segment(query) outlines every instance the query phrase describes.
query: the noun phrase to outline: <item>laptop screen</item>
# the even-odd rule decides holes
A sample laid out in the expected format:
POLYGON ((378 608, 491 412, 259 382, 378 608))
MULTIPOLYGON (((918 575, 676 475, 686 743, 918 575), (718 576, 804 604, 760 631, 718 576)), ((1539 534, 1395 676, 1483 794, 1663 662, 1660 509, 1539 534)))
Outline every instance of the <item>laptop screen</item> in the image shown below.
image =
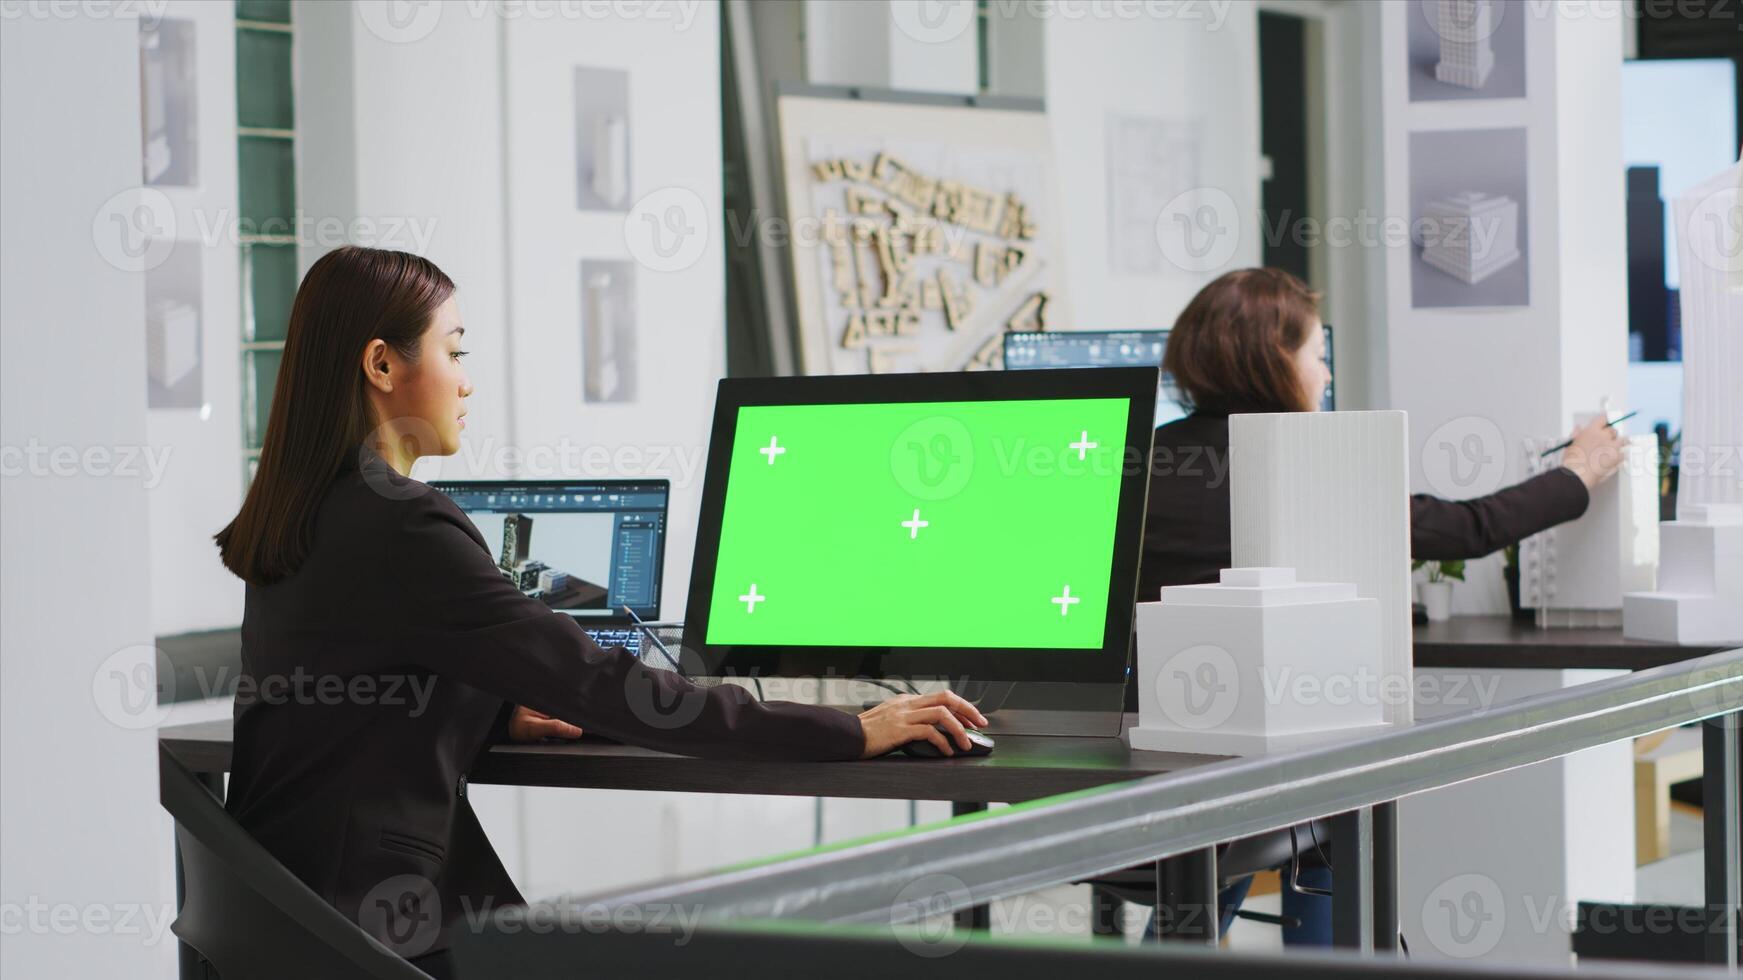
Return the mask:
POLYGON ((610 622, 627 620, 621 608, 629 605, 642 619, 658 619, 669 492, 668 481, 531 481, 509 482, 457 481, 431 484, 450 497, 473 522, 491 548, 500 571, 525 594, 584 621, 610 622))

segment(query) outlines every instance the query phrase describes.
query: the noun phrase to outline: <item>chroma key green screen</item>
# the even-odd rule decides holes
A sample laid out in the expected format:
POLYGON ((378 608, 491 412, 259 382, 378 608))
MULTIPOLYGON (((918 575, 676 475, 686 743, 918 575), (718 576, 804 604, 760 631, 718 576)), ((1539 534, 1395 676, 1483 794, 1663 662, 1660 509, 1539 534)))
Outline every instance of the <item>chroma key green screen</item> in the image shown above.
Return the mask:
POLYGON ((1103 643, 1129 407, 1125 397, 957 402, 747 406, 738 409, 705 642, 724 645, 1100 649, 1103 643))

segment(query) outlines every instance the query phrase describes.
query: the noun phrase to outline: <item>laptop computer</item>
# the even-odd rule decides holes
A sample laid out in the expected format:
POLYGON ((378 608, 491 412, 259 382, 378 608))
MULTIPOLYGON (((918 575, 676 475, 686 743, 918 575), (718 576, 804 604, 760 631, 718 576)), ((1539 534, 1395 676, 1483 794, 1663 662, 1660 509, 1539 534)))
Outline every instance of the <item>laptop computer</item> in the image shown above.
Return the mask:
POLYGON ((623 610, 626 605, 646 622, 659 619, 670 483, 664 480, 549 480, 545 481, 443 481, 430 484, 461 507, 496 553, 498 569, 525 594, 575 619, 601 647, 621 646, 641 657, 643 636, 623 610))

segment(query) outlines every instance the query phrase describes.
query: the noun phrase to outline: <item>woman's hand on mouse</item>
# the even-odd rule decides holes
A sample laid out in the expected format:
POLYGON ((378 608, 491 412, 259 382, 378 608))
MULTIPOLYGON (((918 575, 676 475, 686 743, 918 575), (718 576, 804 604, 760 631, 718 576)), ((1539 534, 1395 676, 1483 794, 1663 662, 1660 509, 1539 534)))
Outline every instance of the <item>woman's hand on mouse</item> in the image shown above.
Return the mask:
POLYGON ((546 737, 569 739, 577 739, 583 736, 583 730, 579 727, 522 705, 517 705, 509 722, 508 735, 511 741, 525 743, 537 742, 546 737))
POLYGON ((1613 476, 1623 462, 1624 441, 1617 429, 1606 424, 1604 417, 1600 415, 1574 431, 1571 444, 1563 455, 1563 465, 1581 479, 1589 490, 1613 476))
POLYGON ((979 727, 987 723, 985 717, 969 702, 954 692, 941 691, 924 695, 900 695, 889 699, 858 715, 866 738, 863 758, 871 758, 885 754, 909 742, 919 740, 931 741, 946 756, 954 755, 957 747, 967 752, 972 744, 965 731, 965 726, 979 727))

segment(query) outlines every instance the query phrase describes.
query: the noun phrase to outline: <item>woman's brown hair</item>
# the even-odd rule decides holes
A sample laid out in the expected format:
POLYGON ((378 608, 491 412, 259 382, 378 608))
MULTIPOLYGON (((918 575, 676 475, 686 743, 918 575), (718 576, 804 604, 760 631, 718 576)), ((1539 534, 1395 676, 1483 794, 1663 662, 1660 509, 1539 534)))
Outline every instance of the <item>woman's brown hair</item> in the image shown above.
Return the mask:
POLYGON ((349 455, 361 452, 375 425, 366 389, 361 357, 371 341, 380 338, 408 361, 417 362, 422 336, 437 310, 455 290, 452 280, 430 261, 405 252, 347 246, 324 255, 310 267, 294 299, 256 474, 235 519, 214 536, 225 567, 250 584, 267 585, 297 571, 312 546, 315 516, 322 498, 349 455))
POLYGON ((1177 319, 1169 336, 1162 366, 1176 388, 1179 400, 1188 407, 1237 406, 1258 411, 1312 411, 1315 407, 1300 382, 1294 362, 1296 353, 1307 342, 1318 319, 1319 294, 1289 272, 1270 268, 1251 268, 1226 273, 1200 290, 1177 319))

